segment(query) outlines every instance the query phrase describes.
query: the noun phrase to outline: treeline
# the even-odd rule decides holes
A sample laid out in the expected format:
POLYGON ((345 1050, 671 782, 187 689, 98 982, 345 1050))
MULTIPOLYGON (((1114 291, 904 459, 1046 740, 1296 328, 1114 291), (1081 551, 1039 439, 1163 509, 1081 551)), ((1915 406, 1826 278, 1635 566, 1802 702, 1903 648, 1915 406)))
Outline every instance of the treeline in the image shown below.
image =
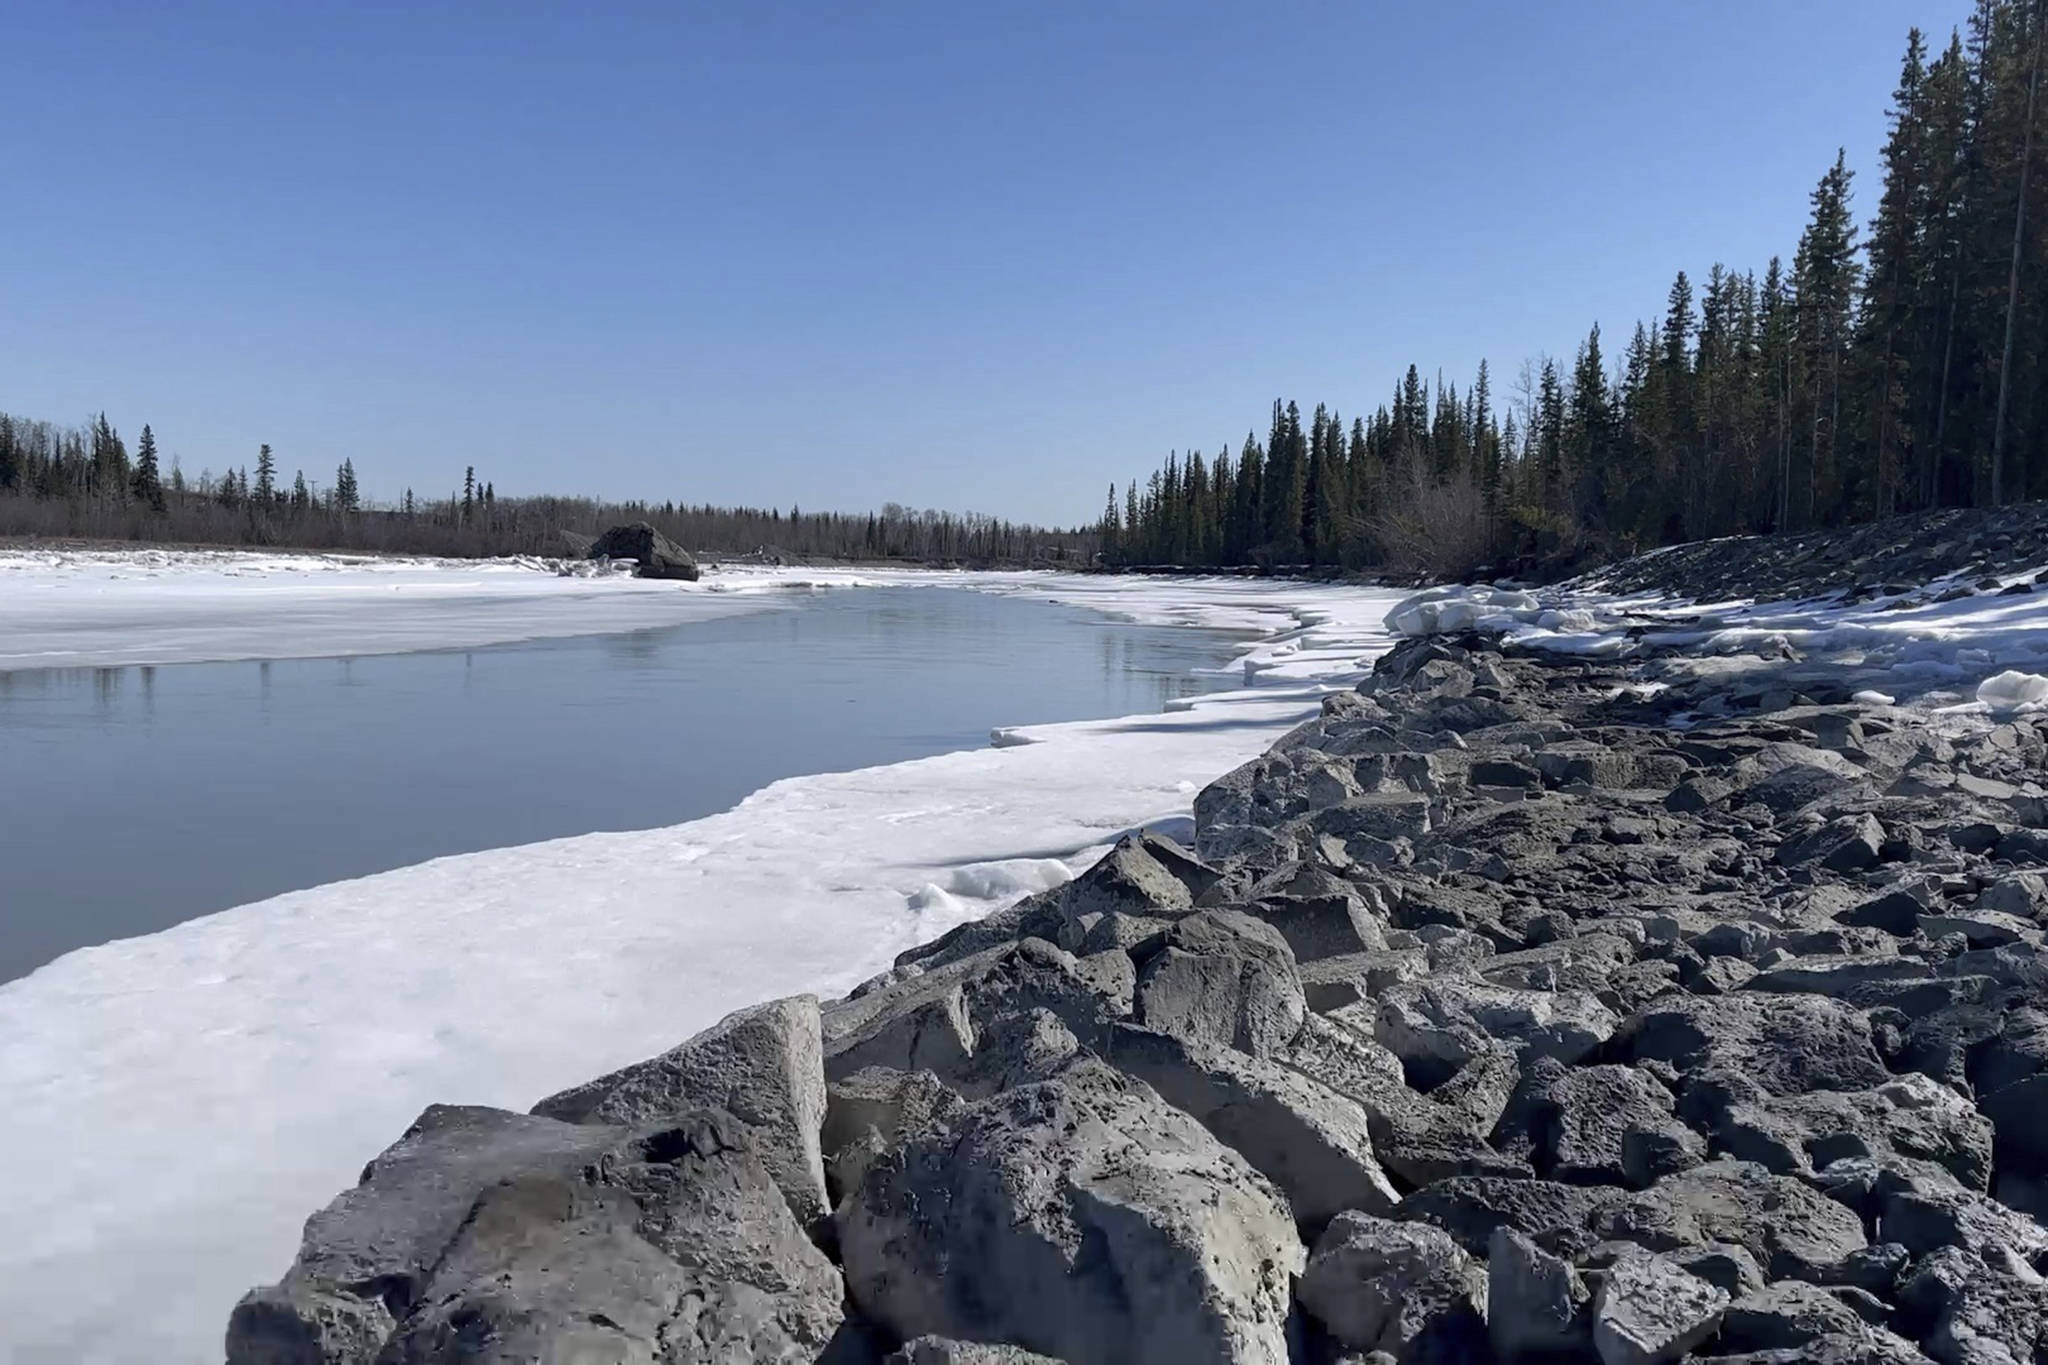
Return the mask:
POLYGON ((565 555, 613 524, 645 520, 691 551, 808 559, 891 559, 933 564, 1085 564, 1094 558, 1095 530, 1048 530, 974 514, 916 511, 892 503, 873 514, 845 514, 553 497, 503 498, 470 467, 459 490, 440 498, 420 498, 410 489, 393 505, 371 505, 363 499, 352 460, 345 460, 324 486, 297 470, 286 483, 270 445, 260 446, 254 466, 188 477, 175 461, 164 468, 153 429, 145 424, 133 450, 103 414, 84 427, 69 428, 0 413, 0 536, 353 550, 462 556, 565 555))
POLYGON ((1935 507, 1983 505, 2048 496, 2048 179, 2041 169, 2048 111, 2041 87, 2048 0, 1980 0, 1966 30, 1931 57, 1921 32, 1911 33, 1892 105, 1878 203, 1866 231, 1858 231, 1850 170, 1839 155, 1811 195, 1811 218, 1789 263, 1774 258, 1761 275, 1714 265, 1700 284, 1679 272, 1656 322, 1638 323, 1616 355, 1596 324, 1572 362, 1525 365, 1501 417, 1485 365, 1463 393, 1410 367, 1389 403, 1349 423, 1333 408, 1275 404, 1263 443, 1254 431, 1235 452, 1174 454, 1145 484, 1112 491, 1100 528, 1110 563, 1388 565, 1446 574, 1511 563, 1568 563, 1705 537, 1819 527, 1935 507))

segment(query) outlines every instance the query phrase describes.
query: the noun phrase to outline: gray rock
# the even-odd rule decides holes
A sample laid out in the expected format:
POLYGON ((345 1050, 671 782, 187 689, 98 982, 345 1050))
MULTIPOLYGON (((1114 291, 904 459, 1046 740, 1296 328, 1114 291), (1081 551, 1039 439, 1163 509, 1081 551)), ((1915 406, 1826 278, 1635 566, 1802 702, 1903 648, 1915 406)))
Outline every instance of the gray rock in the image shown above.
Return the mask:
POLYGON ((1862 1220, 1848 1208, 1793 1179, 1772 1175, 1754 1164, 1720 1160, 1662 1179, 1650 1188, 1592 1213, 1588 1225, 1600 1239, 1635 1242, 1653 1251, 1676 1251, 1722 1243, 1741 1244, 1773 1278, 1818 1279, 1825 1269, 1866 1246, 1862 1220))
POLYGON ((1651 1002, 1622 1024, 1614 1039, 1615 1048, 1631 1061, 1664 1063, 1682 1072, 1715 1068, 1748 1075, 1772 1095, 1796 1095, 1813 1089, 1862 1090, 1882 1085, 1891 1078, 1873 1044, 1868 1020, 1861 1011, 1821 998, 1762 995, 1741 992, 1719 997, 1666 996, 1651 1002))
POLYGON ((1474 1058, 1504 1045, 1519 1052, 1525 1064, 1542 1057, 1553 1057, 1567 1064, 1578 1062, 1599 1048, 1615 1030, 1616 1016, 1589 993, 1532 991, 1496 986, 1482 979, 1451 976, 1393 985, 1380 995, 1374 1036, 1400 1059, 1412 1085, 1427 1092, 1474 1058))
POLYGON ((1848 873, 1869 869, 1879 862, 1885 839, 1884 828, 1872 814, 1837 817, 1810 833, 1793 838, 1780 847, 1776 860, 1785 865, 1815 864, 1830 871, 1848 873))
POLYGON ((700 570, 692 557, 645 521, 612 527, 597 538, 588 548, 587 557, 591 559, 605 558, 636 562, 639 577, 696 581, 700 570))
POLYGON ((1111 1020, 1129 1012, 1131 967, 1121 952, 1080 959, 1044 940, 1024 939, 922 972, 826 1007, 821 1015, 826 1077, 832 1081, 873 1065, 901 1071, 930 1070, 957 1088, 984 1093, 989 1082, 988 1064, 975 1064, 984 1033, 1000 1018, 1042 1009, 1059 1019, 1077 1039, 1092 1039, 1111 1020))
POLYGON ((1307 1011, 1292 953, 1277 930, 1237 911, 1200 911, 1177 922, 1167 932, 1163 947, 1138 966, 1134 1016, 1147 1027, 1187 1039, 1230 1047, 1261 1057, 1282 1051, 1300 1029, 1307 1011))
POLYGON ((423 1291, 427 1278, 484 1190, 514 1177, 569 1177, 622 1138, 620 1130, 577 1126, 489 1109, 436 1105, 425 1111, 400 1140, 368 1164, 361 1183, 309 1218, 298 1257, 279 1285, 253 1291, 235 1309, 227 1331, 230 1365, 300 1359, 332 1363, 371 1361, 423 1291))
POLYGON ((1688 1109, 1704 1122, 1718 1149, 1741 1160, 1755 1161, 1780 1174, 1803 1175, 1840 1159, 1893 1153, 1941 1164, 1964 1183, 1980 1189, 1988 1186, 1992 1154, 1992 1125, 1955 1091, 1915 1072, 1863 1092, 1815 1091, 1803 1095, 1771 1096, 1757 1088, 1745 1094, 1746 1078, 1714 1076, 1709 1083, 1688 1087, 1688 1109))
POLYGON ((1976 899, 1974 908, 1997 912, 2032 921, 2042 921, 2044 910, 2048 910, 2048 878, 2037 872, 2017 872, 2005 875, 1986 886, 1976 899))
POLYGON ((755 1130, 757 1152, 783 1189, 798 1220, 808 1226, 829 1212, 819 1140, 826 1104, 818 1001, 804 994, 737 1011, 670 1051, 543 1100, 531 1112, 561 1121, 636 1127, 665 1122, 688 1110, 709 1107, 725 1110, 755 1130))
POLYGON ((1470 1253, 1485 1256, 1496 1228, 1509 1227, 1554 1254, 1575 1255, 1599 1240, 1588 1228, 1597 1215, 1619 1201, 1624 1192, 1568 1185, 1539 1179, 1461 1174, 1443 1179, 1404 1197, 1391 1214, 1396 1219, 1426 1222, 1447 1232, 1470 1253))
POLYGON ((1296 1293, 1299 1301, 1342 1345, 1358 1351, 1384 1351, 1399 1359, 1415 1354, 1435 1359, 1470 1357, 1481 1347, 1486 1331, 1487 1271, 1442 1231, 1423 1224, 1397 1222, 1349 1211, 1339 1214, 1316 1243, 1296 1293))
POLYGON ((1504 1365, 1583 1357, 1591 1348, 1590 1294, 1571 1264, 1550 1254, 1511 1227, 1501 1226, 1493 1231, 1487 1256, 1489 1336, 1497 1359, 1504 1365))
MULTIPOLYGON (((1126 836, 1081 876, 1068 884, 1059 895, 1060 909, 1069 921, 1086 914, 1116 912, 1144 915, 1184 913, 1194 908, 1195 891, 1154 853, 1161 846, 1141 836, 1126 836)), ((1190 864, 1195 862, 1183 852, 1180 857, 1190 864)))
POLYGON ((888 1357, 883 1365, 1064 1365, 1059 1361, 1014 1346, 960 1341, 927 1335, 910 1341, 888 1357))
POLYGON ((1491 1139, 1504 1154, 1526 1158, 1540 1176, 1578 1184, 1646 1183, 1667 1172, 1662 1166, 1695 1165, 1705 1158, 1705 1142, 1673 1117, 1673 1097, 1657 1080, 1637 1068, 1615 1065, 1569 1068, 1548 1057, 1531 1064, 1491 1139), (1641 1180, 1632 1180, 1627 1155, 1636 1154, 1641 1180))
POLYGON ((1624 1256, 1606 1271, 1594 1306, 1593 1341, 1602 1365, 1655 1365, 1678 1360, 1715 1333, 1729 1300, 1724 1292, 1674 1265, 1669 1259, 1638 1251, 1624 1256))
POLYGON ((1263 897, 1252 906, 1250 913, 1279 931, 1299 963, 1386 950, 1386 941, 1379 921, 1373 917, 1363 899, 1355 893, 1340 895, 1263 897))
POLYGON ((1325 1013, 1362 1000, 1372 1000, 1393 984, 1420 979, 1432 969, 1426 948, 1414 947, 1336 956, 1300 963, 1299 974, 1308 1008, 1325 1013))
POLYGON ((839 1211, 841 1249, 852 1299, 868 1317, 906 1338, 929 1335, 1008 1342, 1079 1365, 1126 1362, 1180 1365, 1193 1360, 1279 1365, 1287 1360, 1286 1327, 1291 1279, 1305 1261, 1285 1200, 1266 1180, 1190 1118, 1164 1103, 1146 1087, 1094 1063, 1079 1063, 1058 1079, 1012 1090, 977 1103, 946 1129, 915 1134, 869 1169, 861 1188, 839 1211))
POLYGON ((1872 1323, 1840 1294, 1799 1281, 1785 1281, 1748 1293, 1730 1305, 1721 1324, 1721 1348, 1726 1351, 1755 1351, 1802 1348, 1823 1337, 1860 1335, 1873 1326, 1882 1327, 1883 1306, 1871 1300, 1880 1319, 1872 1323))
POLYGON ((1764 1288, 1766 1277, 1752 1254, 1743 1246, 1730 1243, 1710 1243, 1704 1246, 1677 1250, 1665 1253, 1674 1264, 1723 1290, 1733 1298, 1739 1298, 1764 1288))
POLYGON ((859 1070, 830 1084, 821 1141, 831 1188, 839 1197, 857 1188, 876 1156, 900 1143, 905 1133, 947 1122, 965 1107, 965 1101, 930 1071, 904 1072, 879 1067, 859 1070))
POLYGON ((334 1365, 420 1365, 454 1359, 500 1362, 580 1358, 704 1363, 741 1359, 815 1361, 843 1326, 841 1276, 799 1226, 780 1187, 754 1153, 752 1129, 718 1110, 692 1111, 638 1132, 488 1111, 436 1108, 367 1169, 364 1182, 310 1221, 300 1257, 281 1284, 246 1296, 230 1319, 226 1352, 230 1365, 300 1359, 334 1365))
POLYGON ((1367 1115, 1355 1101, 1285 1065, 1210 1043, 1186 1040, 1130 1024, 1112 1030, 1101 1053, 1106 1062, 1149 1086, 1168 1103, 1194 1118, 1284 1192, 1298 1221, 1308 1230, 1319 1230, 1336 1213, 1353 1207, 1383 1213, 1399 1199, 1375 1158, 1367 1115))

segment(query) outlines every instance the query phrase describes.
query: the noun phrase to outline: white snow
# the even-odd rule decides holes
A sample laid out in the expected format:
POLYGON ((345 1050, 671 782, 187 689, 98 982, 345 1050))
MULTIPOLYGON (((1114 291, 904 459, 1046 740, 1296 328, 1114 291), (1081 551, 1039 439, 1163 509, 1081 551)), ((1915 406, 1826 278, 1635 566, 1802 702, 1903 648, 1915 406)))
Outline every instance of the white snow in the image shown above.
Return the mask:
POLYGON ((719 591, 711 581, 690 584, 636 579, 625 573, 562 572, 554 562, 536 559, 464 560, 220 551, 0 551, 0 670, 395 653, 657 627, 761 608, 768 601, 719 591))
MULTIPOLYGON (((226 1314, 244 1288, 275 1279, 291 1261, 304 1217, 336 1194, 432 1100, 525 1107, 552 1091, 670 1046, 740 1004, 796 991, 843 992, 909 946, 1082 868, 1121 831, 1146 823, 1185 834, 1193 794, 1313 712, 1390 642, 1380 623, 1399 594, 1351 587, 1233 580, 755 570, 724 575, 683 600, 740 602, 791 587, 930 582, 1071 603, 1135 620, 1259 632, 1235 666, 1255 686, 1191 699, 1160 715, 1002 730, 989 748, 868 770, 779 781, 721 815, 662 830, 593 835, 458 857, 278 897, 139 938, 75 952, 0 990, 0 1201, 10 1234, 0 1238, 0 1341, 10 1362, 217 1362, 226 1314)), ((224 588, 225 569, 175 571, 142 586, 106 565, 29 573, 96 622, 149 617, 158 595, 204 597, 253 620, 194 622, 195 658, 305 610, 307 582, 385 582, 386 568, 261 569, 224 588), (118 610, 88 600, 101 590, 120 599, 118 610)), ((318 637, 393 646, 401 634, 369 611, 318 637)), ((524 631, 549 610, 545 593, 527 593, 514 613, 524 631)), ((412 570, 458 578, 493 599, 492 571, 412 570)), ((445 619, 478 622, 462 590, 442 594, 445 619)), ((0 639, 13 639, 13 607, 0 605, 0 639)), ((65 609, 45 606, 45 625, 61 629, 65 609)))
POLYGON ((1895 704, 1896 698, 1892 695, 1873 689, 1867 689, 1853 693, 1851 700, 1856 704, 1879 706, 1890 706, 1895 704))
MULTIPOLYGON (((1804 601, 1696 603, 1656 593, 1621 594, 1563 588, 1524 593, 1483 587, 1434 589, 1397 605, 1386 620, 1395 633, 1416 635, 1477 628, 1518 644, 1591 656, 1622 656, 1636 649, 1636 639, 1706 655, 1773 654, 1839 666, 1844 678, 1867 676, 1886 685, 1874 693, 1888 697, 1910 694, 1923 706, 1935 703, 1937 687, 1969 691, 2000 671, 2030 672, 2048 664, 2048 590, 2005 596, 2004 585, 2032 581, 2034 571, 2006 576, 1981 592, 1953 577, 1920 587, 1909 594, 1850 603, 1837 596, 1804 601)), ((2008 696, 2000 683, 1974 707, 2033 705, 2044 699, 2008 696)))

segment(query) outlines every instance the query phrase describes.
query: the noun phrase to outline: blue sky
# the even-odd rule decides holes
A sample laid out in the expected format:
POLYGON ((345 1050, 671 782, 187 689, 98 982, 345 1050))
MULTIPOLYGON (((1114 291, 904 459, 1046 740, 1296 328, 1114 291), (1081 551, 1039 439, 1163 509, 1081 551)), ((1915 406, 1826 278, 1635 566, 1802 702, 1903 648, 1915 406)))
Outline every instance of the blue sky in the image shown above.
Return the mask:
POLYGON ((876 0, 872 3, 109 3, 18 0, 7 8, 8 112, 0 128, 0 409, 71 422, 103 408, 131 439, 146 420, 189 471, 252 462, 259 441, 324 482, 351 456, 371 497, 447 492, 471 463, 501 491, 865 509, 887 500, 1059 522, 1093 517, 1109 479, 1144 474, 1170 449, 1240 440, 1277 395, 1369 411, 1411 360, 1461 384, 1486 356, 1503 397, 1524 358, 1571 351, 1596 318, 1614 335, 1658 309, 1673 272, 1791 255, 1813 183, 1842 144, 1858 174, 1858 218, 1874 209, 1885 108, 1909 26, 1945 39, 1968 0, 1595 0, 1209 4, 1099 0, 876 0))

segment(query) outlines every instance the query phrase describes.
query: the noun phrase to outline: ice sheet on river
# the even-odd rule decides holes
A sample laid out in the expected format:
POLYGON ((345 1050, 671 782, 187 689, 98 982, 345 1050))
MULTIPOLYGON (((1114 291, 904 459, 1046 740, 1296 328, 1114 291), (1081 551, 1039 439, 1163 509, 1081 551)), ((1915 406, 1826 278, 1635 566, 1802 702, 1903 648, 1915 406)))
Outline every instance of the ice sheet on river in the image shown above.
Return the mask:
POLYGON ((1385 647, 1384 615, 1400 594, 1323 585, 1056 576, 757 571, 714 579, 712 597, 872 583, 935 583, 1063 601, 1146 622, 1217 626, 1260 633, 1238 665, 1257 686, 1193 699, 1167 714, 1009 730, 1007 744, 882 768, 780 781, 726 813, 665 830, 588 836, 465 856, 275 898, 136 939, 74 953, 0 990, 0 1111, 7 1115, 0 1195, 13 1235, 0 1239, 0 1337, 11 1361, 215 1362, 227 1311, 244 1287, 277 1276, 293 1256, 301 1224, 433 1099, 522 1108, 555 1089, 664 1048, 742 1003, 803 990, 837 993, 885 966, 896 952, 1023 892, 1061 880, 1126 827, 1184 821, 1197 788, 1267 746, 1385 647))

